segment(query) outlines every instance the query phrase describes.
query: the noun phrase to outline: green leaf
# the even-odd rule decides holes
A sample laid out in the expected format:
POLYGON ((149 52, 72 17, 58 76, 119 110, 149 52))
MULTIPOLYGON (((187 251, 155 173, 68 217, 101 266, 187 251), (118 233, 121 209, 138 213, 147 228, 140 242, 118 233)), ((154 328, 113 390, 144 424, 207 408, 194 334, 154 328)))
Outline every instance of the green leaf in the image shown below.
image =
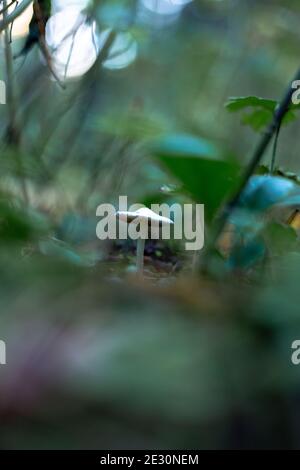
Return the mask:
POLYGON ((238 111, 243 110, 250 107, 255 107, 267 110, 273 113, 278 101, 265 99, 254 96, 249 96, 247 97, 230 97, 226 103, 225 106, 229 111, 234 112, 238 111))
POLYGON ((285 203, 286 200, 295 194, 300 194, 298 186, 291 180, 282 177, 267 175, 256 175, 251 177, 240 198, 240 206, 243 207, 254 210, 261 211, 265 210, 276 204, 285 203))
MULTIPOLYGON (((245 125, 249 125, 254 131, 260 131, 270 124, 276 107, 278 103, 274 100, 270 100, 252 96, 246 97, 231 97, 225 104, 226 109, 231 112, 245 111, 250 109, 250 112, 243 114, 241 122, 245 125)), ((297 118, 295 111, 299 109, 299 106, 291 105, 283 120, 283 124, 287 124, 293 121, 297 118)))
POLYGON ((237 183, 240 170, 239 166, 236 162, 222 159, 219 151, 210 143, 204 140, 188 135, 172 135, 166 137, 155 144, 153 148, 154 154, 178 181, 182 184, 182 187, 196 202, 205 204, 205 214, 207 220, 211 220, 224 199, 235 187, 237 183))
POLYGON ((217 148, 209 142, 203 139, 193 136, 186 134, 170 134, 160 139, 154 144, 153 148, 159 155, 166 156, 170 155, 198 157, 206 156, 215 159, 219 159, 219 152, 217 148))
POLYGON ((254 111, 250 113, 243 116, 241 122, 245 125, 249 125, 253 130, 258 131, 265 128, 270 122, 272 117, 272 113, 270 113, 270 111, 263 109, 255 109, 254 111))

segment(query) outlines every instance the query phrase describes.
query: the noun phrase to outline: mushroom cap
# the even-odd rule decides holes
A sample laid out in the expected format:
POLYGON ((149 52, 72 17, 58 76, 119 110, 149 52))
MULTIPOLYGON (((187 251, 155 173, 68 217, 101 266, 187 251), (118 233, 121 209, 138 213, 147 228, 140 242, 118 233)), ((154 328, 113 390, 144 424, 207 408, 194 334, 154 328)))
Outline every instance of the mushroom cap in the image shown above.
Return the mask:
POLYGON ((145 207, 144 207, 134 211, 117 211, 116 216, 122 221, 128 223, 132 222, 136 224, 141 223, 147 223, 149 227, 151 225, 157 227, 165 225, 169 225, 174 224, 172 220, 166 217, 159 215, 153 211, 145 207))

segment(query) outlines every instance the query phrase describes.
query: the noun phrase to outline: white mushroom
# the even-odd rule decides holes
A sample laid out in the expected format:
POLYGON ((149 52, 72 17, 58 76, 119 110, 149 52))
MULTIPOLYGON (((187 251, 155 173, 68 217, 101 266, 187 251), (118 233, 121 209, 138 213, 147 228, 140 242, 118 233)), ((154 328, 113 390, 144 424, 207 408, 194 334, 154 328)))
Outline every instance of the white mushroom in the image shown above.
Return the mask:
POLYGON ((167 217, 161 216, 149 209, 144 207, 134 211, 118 211, 116 214, 119 219, 124 222, 129 224, 131 223, 140 225, 142 233, 140 235, 137 239, 137 248, 136 267, 138 273, 142 273, 143 269, 144 261, 144 255, 145 241, 147 237, 148 239, 149 228, 159 229, 159 228, 164 226, 173 224, 173 221, 167 217))

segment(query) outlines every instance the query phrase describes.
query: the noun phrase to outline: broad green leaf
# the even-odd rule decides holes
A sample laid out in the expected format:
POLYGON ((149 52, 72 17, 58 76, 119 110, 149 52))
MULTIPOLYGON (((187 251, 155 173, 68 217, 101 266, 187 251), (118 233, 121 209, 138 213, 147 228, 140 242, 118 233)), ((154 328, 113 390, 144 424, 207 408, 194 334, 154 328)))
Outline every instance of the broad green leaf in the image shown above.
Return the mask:
POLYGON ((247 185, 240 198, 240 206, 243 207, 254 210, 262 211, 267 209, 275 204, 281 203, 287 200, 291 195, 298 194, 300 199, 299 186, 295 184, 292 180, 276 176, 266 175, 256 175, 251 177, 247 185))
POLYGON ((253 130, 258 131, 259 131, 267 126, 270 122, 272 117, 272 112, 271 114, 269 110, 261 109, 255 109, 254 111, 248 114, 243 115, 241 122, 245 125, 249 125, 253 130))
POLYGON ((161 155, 165 155, 166 156, 171 155, 199 157, 206 156, 215 159, 219 159, 219 152, 217 148, 209 142, 203 139, 193 136, 186 134, 170 134, 157 141, 154 145, 154 149, 161 155))
POLYGON ((156 143, 153 148, 154 154, 170 172, 182 185, 182 189, 186 191, 196 202, 205 204, 205 212, 207 220, 211 220, 220 206, 224 199, 235 187, 238 181, 240 169, 239 165, 233 161, 222 160, 220 153, 212 144, 206 141, 192 136, 184 135, 171 135, 156 143))

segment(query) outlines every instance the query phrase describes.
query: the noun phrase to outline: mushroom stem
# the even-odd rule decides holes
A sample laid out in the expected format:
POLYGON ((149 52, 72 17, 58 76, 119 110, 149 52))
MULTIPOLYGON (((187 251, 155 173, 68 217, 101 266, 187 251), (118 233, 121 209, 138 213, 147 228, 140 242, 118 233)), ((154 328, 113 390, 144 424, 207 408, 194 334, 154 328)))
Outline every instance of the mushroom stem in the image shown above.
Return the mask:
POLYGON ((145 238, 140 237, 137 241, 136 259, 136 263, 137 273, 142 274, 143 270, 144 262, 144 254, 145 242, 145 238))

